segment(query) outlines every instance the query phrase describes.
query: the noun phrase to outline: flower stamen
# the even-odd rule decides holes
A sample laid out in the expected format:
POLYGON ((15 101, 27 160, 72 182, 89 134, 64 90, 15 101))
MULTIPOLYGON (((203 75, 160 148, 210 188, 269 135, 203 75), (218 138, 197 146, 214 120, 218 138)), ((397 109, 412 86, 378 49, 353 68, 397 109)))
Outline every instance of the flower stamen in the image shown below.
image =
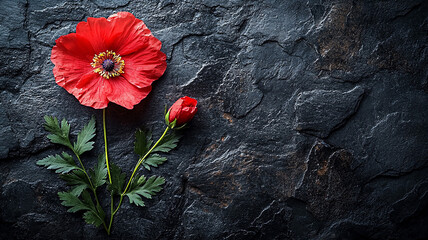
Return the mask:
POLYGON ((99 54, 94 56, 93 61, 90 65, 94 68, 94 72, 98 73, 103 77, 107 79, 118 76, 123 73, 124 73, 123 69, 124 69, 125 64, 120 55, 110 50, 107 50, 107 51, 99 53, 99 54))

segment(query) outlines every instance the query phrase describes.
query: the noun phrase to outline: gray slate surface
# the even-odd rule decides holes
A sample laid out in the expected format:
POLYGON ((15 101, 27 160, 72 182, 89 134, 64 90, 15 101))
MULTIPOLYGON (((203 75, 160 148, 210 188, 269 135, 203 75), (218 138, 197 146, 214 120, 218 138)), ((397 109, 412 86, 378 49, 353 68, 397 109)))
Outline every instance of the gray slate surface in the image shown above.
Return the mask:
POLYGON ((185 94, 199 99, 199 111, 181 142, 179 148, 170 154, 168 163, 153 172, 167 178, 164 191, 140 209, 126 202, 115 219, 112 239, 428 239, 428 93, 428 17, 428 1, 245 1, 173 1, 93 0, 75 1, 53 0, 1 0, 0 15, 0 239, 106 239, 104 230, 84 224, 80 214, 67 213, 56 195, 57 191, 66 189, 64 183, 52 172, 35 165, 35 161, 64 149, 49 143, 41 126, 46 114, 68 119, 76 133, 94 114, 97 119, 96 149, 83 159, 89 165, 94 164, 97 153, 102 151, 101 111, 81 106, 77 100, 54 82, 50 52, 55 40, 60 36, 74 31, 77 23, 89 17, 106 17, 117 11, 130 11, 144 22, 162 42, 169 64, 165 75, 155 83, 151 95, 131 111, 112 104, 108 108, 107 117, 111 160, 130 171, 137 159, 132 150, 133 134, 136 128, 143 126, 152 127, 156 136, 161 135, 163 107, 185 94))

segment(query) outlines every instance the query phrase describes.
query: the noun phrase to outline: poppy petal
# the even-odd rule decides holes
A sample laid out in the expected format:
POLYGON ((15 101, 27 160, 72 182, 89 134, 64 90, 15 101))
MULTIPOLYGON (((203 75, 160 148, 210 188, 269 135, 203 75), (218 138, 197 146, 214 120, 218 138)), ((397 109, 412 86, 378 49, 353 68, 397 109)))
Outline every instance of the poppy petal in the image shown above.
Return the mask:
POLYGON ((147 86, 143 88, 138 88, 133 85, 122 76, 119 76, 108 80, 111 85, 111 92, 107 95, 108 100, 124 107, 128 109, 133 109, 133 106, 137 104, 149 94, 151 90, 151 85, 147 86))
POLYGON ((86 22, 81 22, 77 24, 76 29, 76 34, 81 37, 85 37, 89 39, 92 47, 94 51, 92 54, 96 54, 108 50, 113 50, 111 49, 107 49, 108 46, 105 43, 105 39, 108 38, 112 27, 107 21, 107 19, 103 18, 93 18, 89 17, 86 22))
POLYGON ((160 50, 161 45, 160 41, 156 42, 156 45, 151 45, 153 44, 150 39, 157 39, 153 36, 151 32, 147 27, 142 20, 138 19, 132 14, 128 12, 119 12, 112 15, 107 19, 111 24, 115 26, 110 33, 110 37, 107 40, 108 44, 112 49, 116 49, 122 56, 135 52, 139 49, 148 47, 153 48, 160 50))
POLYGON ((112 91, 112 87, 109 81, 105 79, 98 74, 94 73, 90 73, 85 75, 81 78, 76 86, 79 90, 77 94, 74 94, 81 104, 87 106, 97 109, 101 109, 106 108, 109 102, 106 96, 112 91))
POLYGON ((53 72, 57 83, 75 96, 84 105, 98 109, 107 107, 109 101, 113 102, 130 109, 148 95, 151 90, 151 84, 163 74, 166 68, 166 56, 161 51, 161 42, 153 36, 143 21, 136 18, 129 12, 119 12, 107 18, 88 18, 86 22, 80 22, 76 28, 76 32, 58 38, 52 50, 51 59, 55 65, 53 72), (105 61, 106 55, 118 57, 112 61, 123 64, 124 68, 116 69, 114 71, 106 70, 100 61, 105 61))
POLYGON ((152 82, 158 79, 162 76, 165 71, 167 66, 166 61, 166 56, 163 52, 149 48, 139 51, 133 53, 124 57, 123 58, 126 64, 125 69, 124 77, 131 83, 139 88, 143 88, 147 86, 152 84, 152 82))
POLYGON ((72 33, 67 35, 63 36, 56 40, 56 44, 53 48, 51 54, 51 60, 55 65, 53 71, 57 84, 65 88, 68 92, 72 93, 76 92, 74 90, 75 86, 82 76, 88 73, 93 71, 93 69, 90 65, 91 54, 88 54, 88 48, 92 48, 91 47, 87 39, 78 37, 75 33, 72 33))

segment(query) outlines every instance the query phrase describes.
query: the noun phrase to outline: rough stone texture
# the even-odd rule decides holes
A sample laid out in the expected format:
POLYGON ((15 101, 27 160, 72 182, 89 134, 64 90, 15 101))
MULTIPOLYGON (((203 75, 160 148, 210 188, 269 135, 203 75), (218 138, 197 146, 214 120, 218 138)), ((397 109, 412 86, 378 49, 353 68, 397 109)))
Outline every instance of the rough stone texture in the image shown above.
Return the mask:
POLYGON ((298 97, 295 104, 296 120, 296 130, 302 131, 321 138, 324 138, 342 123, 346 122, 347 118, 354 114, 365 90, 359 87, 355 87, 355 88, 346 92, 336 91, 317 90, 302 92, 298 97))
POLYGON ((97 153, 102 151, 101 111, 81 106, 75 98, 55 84, 50 59, 50 50, 59 36, 73 32, 78 22, 90 17, 106 17, 117 11, 130 11, 143 21, 162 42, 168 65, 166 73, 156 82, 149 97, 131 111, 112 104, 108 107, 107 116, 111 160, 126 169, 129 174, 137 158, 132 151, 133 133, 137 127, 146 126, 153 129, 155 136, 161 135, 163 107, 184 94, 197 98, 199 102, 199 111, 177 149, 169 155, 169 161, 153 173, 167 177, 165 189, 142 209, 126 202, 114 221, 113 239, 428 239, 428 90, 428 2, 422 0, 400 1, 248 1, 244 0, 224 1, 215 0, 189 1, 84 0, 80 1, 50 0, 3 0, 0 13, 0 239, 106 239, 104 230, 84 224, 79 213, 71 214, 61 205, 56 193, 66 187, 54 173, 35 165, 35 161, 64 149, 49 143, 42 127, 44 114, 69 119, 75 134, 93 114, 97 117, 97 143, 94 152, 84 155, 84 160, 89 166, 94 164, 97 153))

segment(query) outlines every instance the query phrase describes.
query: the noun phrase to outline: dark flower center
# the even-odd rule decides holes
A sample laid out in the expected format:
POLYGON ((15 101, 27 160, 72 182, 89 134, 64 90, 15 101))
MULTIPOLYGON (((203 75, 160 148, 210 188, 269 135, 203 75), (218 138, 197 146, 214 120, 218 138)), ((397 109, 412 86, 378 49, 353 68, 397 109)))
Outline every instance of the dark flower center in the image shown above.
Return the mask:
POLYGON ((110 59, 105 59, 102 64, 103 68, 107 71, 112 71, 114 69, 114 65, 115 65, 113 61, 110 59))
POLYGON ((99 54, 94 56, 93 61, 90 65, 94 68, 94 72, 99 74, 103 77, 107 79, 111 78, 116 77, 124 73, 123 69, 124 69, 125 64, 124 60, 120 57, 120 55, 110 50, 107 50, 107 51, 99 53, 99 54))

